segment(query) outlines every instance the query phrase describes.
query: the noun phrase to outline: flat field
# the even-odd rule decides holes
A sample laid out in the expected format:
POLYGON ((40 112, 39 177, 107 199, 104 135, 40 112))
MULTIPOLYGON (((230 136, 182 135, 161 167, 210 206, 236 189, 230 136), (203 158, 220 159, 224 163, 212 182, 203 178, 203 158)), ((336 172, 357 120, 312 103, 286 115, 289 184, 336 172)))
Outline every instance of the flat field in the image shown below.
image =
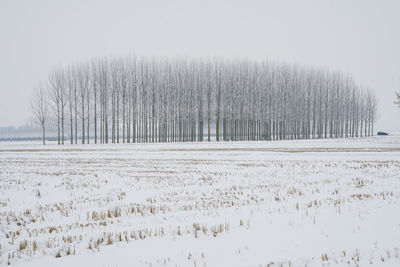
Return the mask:
POLYGON ((262 142, 224 142, 143 144, 71 145, 58 146, 54 143, 44 146, 37 143, 0 143, 0 265, 31 266, 281 266, 400 266, 400 135, 351 139, 305 140, 262 142))

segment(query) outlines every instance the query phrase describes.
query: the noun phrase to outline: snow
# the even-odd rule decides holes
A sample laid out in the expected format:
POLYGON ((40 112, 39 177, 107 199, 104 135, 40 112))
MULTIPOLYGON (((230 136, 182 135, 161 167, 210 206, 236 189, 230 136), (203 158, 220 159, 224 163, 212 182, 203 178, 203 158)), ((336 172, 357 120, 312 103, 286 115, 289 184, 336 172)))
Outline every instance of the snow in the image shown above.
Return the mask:
POLYGON ((44 146, 37 142, 0 142, 0 265, 31 266, 269 266, 400 266, 400 135, 375 137, 345 139, 272 141, 268 142, 222 142, 145 144, 69 145, 59 146, 54 143, 44 146))

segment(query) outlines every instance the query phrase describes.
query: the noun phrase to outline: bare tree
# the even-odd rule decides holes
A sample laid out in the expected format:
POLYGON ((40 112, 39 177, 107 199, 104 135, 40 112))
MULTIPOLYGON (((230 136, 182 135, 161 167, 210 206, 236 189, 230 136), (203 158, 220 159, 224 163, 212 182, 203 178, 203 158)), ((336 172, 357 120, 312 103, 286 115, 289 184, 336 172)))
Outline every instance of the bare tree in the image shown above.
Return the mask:
POLYGON ((37 122, 41 127, 42 131, 42 140, 44 146, 45 144, 45 124, 47 120, 48 116, 48 102, 46 94, 47 94, 46 90, 44 89, 42 85, 39 85, 33 95, 30 103, 32 112, 37 122))
POLYGON ((65 75, 66 79, 65 78, 67 89, 68 87, 67 94, 67 98, 69 106, 70 127, 70 143, 73 144, 74 140, 74 128, 73 119, 74 101, 74 97, 76 90, 76 81, 74 73, 74 71, 70 65, 65 71, 65 75))
MULTIPOLYGON (((86 116, 85 113, 85 105, 89 106, 90 100, 88 96, 89 96, 89 89, 90 91, 89 82, 90 81, 89 70, 88 65, 82 65, 84 64, 77 66, 76 71, 76 76, 78 88, 80 109, 79 113, 81 120, 81 129, 82 139, 81 137, 82 144, 85 144, 85 126, 86 128, 85 121, 86 116)), ((89 121, 89 116, 88 119, 89 121)))
POLYGON ((94 131, 94 143, 97 144, 97 137, 98 139, 97 132, 97 104, 98 98, 99 82, 98 65, 98 61, 93 60, 91 63, 91 81, 90 83, 91 87, 91 91, 93 94, 93 103, 94 107, 93 108, 93 119, 94 127, 93 125, 94 131))
POLYGON ((61 74, 56 70, 54 70, 50 73, 49 78, 49 86, 50 94, 49 94, 52 105, 51 105, 55 111, 57 119, 57 141, 59 146, 61 144, 61 140, 60 136, 61 132, 60 130, 61 116, 61 98, 60 93, 61 95, 62 81, 60 81, 61 74))

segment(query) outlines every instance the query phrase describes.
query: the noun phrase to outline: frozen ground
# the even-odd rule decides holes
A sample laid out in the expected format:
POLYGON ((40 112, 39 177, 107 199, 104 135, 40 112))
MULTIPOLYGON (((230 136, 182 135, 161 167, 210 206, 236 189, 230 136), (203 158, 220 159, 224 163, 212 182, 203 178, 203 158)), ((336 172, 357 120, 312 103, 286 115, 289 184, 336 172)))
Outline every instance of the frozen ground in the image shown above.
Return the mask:
POLYGON ((51 144, 44 147, 36 143, 0 143, 0 265, 33 266, 268 266, 400 266, 400 135, 395 136, 351 139, 262 142, 92 145, 62 146, 51 144))

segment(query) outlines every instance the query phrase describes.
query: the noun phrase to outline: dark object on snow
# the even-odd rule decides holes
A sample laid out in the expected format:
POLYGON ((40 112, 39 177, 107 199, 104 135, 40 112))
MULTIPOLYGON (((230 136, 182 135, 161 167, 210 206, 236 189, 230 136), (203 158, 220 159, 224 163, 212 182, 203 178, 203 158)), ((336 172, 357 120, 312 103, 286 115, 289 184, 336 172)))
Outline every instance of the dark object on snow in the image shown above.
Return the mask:
POLYGON ((388 133, 380 131, 376 133, 378 134, 376 135, 388 135, 388 133))

